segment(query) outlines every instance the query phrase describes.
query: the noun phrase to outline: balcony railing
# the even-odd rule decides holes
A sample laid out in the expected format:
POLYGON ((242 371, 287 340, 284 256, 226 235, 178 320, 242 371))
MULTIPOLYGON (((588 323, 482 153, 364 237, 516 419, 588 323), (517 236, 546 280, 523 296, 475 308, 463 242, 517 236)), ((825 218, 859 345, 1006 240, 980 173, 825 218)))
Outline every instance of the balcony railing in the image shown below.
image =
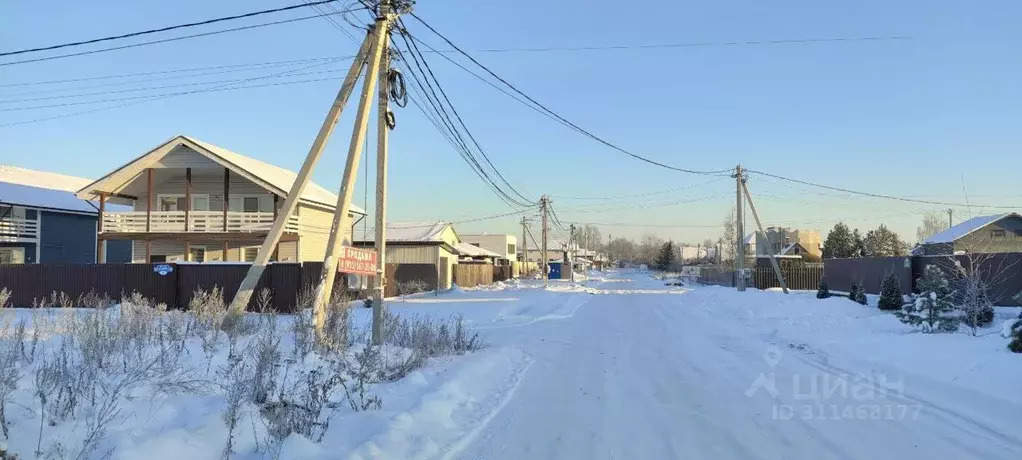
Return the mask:
MULTIPOLYGON (((149 232, 169 233, 178 232, 199 233, 224 232, 224 213, 220 211, 189 211, 187 218, 187 228, 185 211, 154 211, 149 216, 149 232)), ((274 212, 227 212, 226 232, 267 232, 274 222, 274 212)), ((111 212, 103 214, 103 233, 146 233, 147 212, 141 211, 131 212, 111 212)), ((299 227, 299 215, 291 215, 286 223, 285 232, 298 233, 299 227)))
POLYGON ((6 217, 0 220, 0 241, 12 241, 21 238, 26 238, 30 239, 39 237, 39 227, 38 220, 30 219, 6 217))

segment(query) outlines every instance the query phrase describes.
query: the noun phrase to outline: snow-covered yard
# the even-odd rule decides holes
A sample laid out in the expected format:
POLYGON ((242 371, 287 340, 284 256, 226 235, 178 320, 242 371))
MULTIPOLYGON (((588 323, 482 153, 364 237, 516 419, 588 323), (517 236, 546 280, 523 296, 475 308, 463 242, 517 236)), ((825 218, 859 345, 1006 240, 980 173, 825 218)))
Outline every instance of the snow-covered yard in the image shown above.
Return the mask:
MULTIPOLYGON (((210 356, 202 346, 202 331, 191 332, 172 372, 153 372, 153 380, 124 391, 100 441, 86 458, 223 458, 229 438, 233 458, 335 459, 488 458, 673 458, 778 459, 937 458, 1016 459, 1022 457, 1022 355, 1008 352, 1000 324, 1018 315, 1020 308, 998 308, 995 322, 976 337, 966 334, 920 334, 885 312, 841 298, 816 299, 813 293, 743 292, 711 286, 670 287, 644 273, 610 271, 577 283, 526 281, 402 297, 388 302, 394 319, 405 318, 405 329, 416 330, 411 320, 431 318, 430 356, 422 366, 384 378, 358 379, 361 362, 389 372, 404 369, 419 340, 391 340, 375 358, 366 356, 363 337, 371 312, 358 306, 351 310, 352 331, 337 351, 312 349, 302 358, 302 337, 292 332, 293 316, 276 316, 281 360, 273 372, 270 395, 253 404, 252 378, 232 362, 228 337, 219 336, 219 349, 210 356), (312 423, 285 435, 280 410, 302 411, 317 401, 323 407, 312 423), (347 379, 324 400, 311 397, 306 381, 333 374, 347 379), (199 388, 187 387, 186 369, 204 378, 199 388), (479 350, 463 345, 476 332, 487 345, 479 350), (240 401, 232 438, 229 425, 231 401, 240 401), (240 399, 230 390, 236 382, 248 382, 240 399), (351 388, 362 379, 368 384, 363 395, 351 388), (437 339, 440 324, 448 324, 447 339, 437 339), (461 317, 465 330, 456 335, 454 317, 461 317)), ((75 458, 111 384, 100 385, 97 400, 78 401, 74 414, 55 418, 53 405, 61 390, 47 393, 47 408, 41 409, 36 372, 25 370, 6 406, 9 450, 28 460, 39 450, 56 458, 75 458)), ((60 352, 62 315, 90 315, 90 311, 5 311, 10 335, 22 317, 49 325, 31 370, 60 352)), ((238 364, 257 366, 270 328, 255 327, 234 346, 238 364)), ((162 370, 161 353, 125 357, 116 351, 103 378, 117 382, 125 365, 142 361, 162 370)), ((157 332, 151 332, 151 343, 161 343, 157 332)))

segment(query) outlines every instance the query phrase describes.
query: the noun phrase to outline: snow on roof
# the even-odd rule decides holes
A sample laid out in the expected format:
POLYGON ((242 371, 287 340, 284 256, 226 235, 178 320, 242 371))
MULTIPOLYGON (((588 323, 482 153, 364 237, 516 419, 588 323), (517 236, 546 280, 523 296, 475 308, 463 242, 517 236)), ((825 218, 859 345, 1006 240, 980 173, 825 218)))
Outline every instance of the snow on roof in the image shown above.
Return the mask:
MULTIPOLYGON (((386 236, 387 242, 433 242, 440 243, 444 242, 442 235, 443 231, 452 224, 443 222, 437 222, 418 225, 412 224, 397 224, 391 223, 387 225, 386 236)), ((358 242, 374 242, 373 238, 368 240, 355 240, 358 242)), ((374 229, 369 229, 370 234, 374 234, 374 229)))
POLYGON ((90 179, 49 172, 32 170, 8 165, 0 165, 0 182, 30 186, 56 190, 68 191, 73 193, 92 182, 90 179))
MULTIPOLYGON (((92 213, 98 213, 97 206, 75 196, 74 191, 92 181, 89 179, 4 165, 0 165, 0 202, 24 206, 92 213)), ((128 210, 129 208, 116 205, 108 205, 111 210, 128 210)))
POLYGON ((755 233, 751 233, 745 237, 744 242, 746 244, 751 244, 755 242, 755 233))
POLYGON ((952 243, 957 240, 970 233, 1006 217, 1013 216, 1019 217, 1019 214, 1013 212, 1000 214, 974 217, 951 227, 924 240, 922 244, 929 244, 952 243))
POLYGON ((456 245, 455 248, 462 255, 474 257, 486 257, 501 258, 501 255, 480 247, 467 243, 461 242, 456 245))
MULTIPOLYGON (((218 156, 285 192, 289 191, 297 176, 295 172, 258 160, 245 156, 213 144, 208 143, 189 136, 180 136, 208 150, 218 156)), ((336 206, 338 196, 315 183, 310 181, 302 194, 302 199, 332 207, 336 206)), ((355 213, 365 214, 365 211, 353 203, 350 210, 355 213)))

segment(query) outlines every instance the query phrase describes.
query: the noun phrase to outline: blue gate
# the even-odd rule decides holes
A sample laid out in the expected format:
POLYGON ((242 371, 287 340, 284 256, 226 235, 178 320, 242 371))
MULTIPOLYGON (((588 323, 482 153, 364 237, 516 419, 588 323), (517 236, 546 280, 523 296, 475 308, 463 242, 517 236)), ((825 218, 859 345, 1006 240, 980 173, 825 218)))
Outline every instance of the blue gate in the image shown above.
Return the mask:
POLYGON ((549 263, 549 274, 548 279, 561 279, 561 273, 562 263, 549 263))

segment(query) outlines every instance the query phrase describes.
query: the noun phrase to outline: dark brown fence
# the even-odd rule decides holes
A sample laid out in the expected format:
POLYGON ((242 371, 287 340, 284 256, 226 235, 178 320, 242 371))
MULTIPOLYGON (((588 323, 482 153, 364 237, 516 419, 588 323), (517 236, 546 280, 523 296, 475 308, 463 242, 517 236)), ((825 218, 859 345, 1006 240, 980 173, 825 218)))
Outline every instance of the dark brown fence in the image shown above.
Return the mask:
POLYGON ((927 265, 934 265, 941 269, 954 285, 959 285, 965 277, 971 274, 975 274, 987 284, 988 294, 995 305, 1018 305, 1019 301, 1013 298, 1022 292, 1022 253, 986 253, 984 254, 965 254, 953 256, 918 256, 913 258, 912 269, 912 279, 917 280, 921 277, 927 265))
POLYGON ((861 284, 867 293, 879 295, 882 281, 888 274, 893 273, 898 277, 902 293, 906 295, 911 293, 913 288, 912 257, 878 257, 876 258, 854 258, 824 259, 825 271, 825 279, 830 290, 849 292, 853 282, 861 284))
POLYGON ((730 287, 734 287, 734 271, 724 267, 702 266, 699 269, 698 283, 703 284, 725 286, 730 287))
POLYGON ((509 265, 503 266, 493 266, 493 277, 492 282, 505 281, 513 277, 513 267, 509 265))
POLYGON ((478 263, 466 264, 460 263, 455 265, 453 275, 455 284, 462 287, 470 287, 489 284, 493 282, 494 274, 494 269, 493 265, 482 263, 478 263))
MULTIPOLYGON (((809 265, 801 263, 782 263, 778 265, 789 289, 798 290, 813 290, 817 289, 824 272, 824 267, 817 264, 809 265)), ((758 264, 754 271, 753 280, 757 289, 767 289, 781 286, 773 267, 769 263, 763 264, 758 264)))
MULTIPOLYGON (((136 292, 174 308, 187 308, 195 290, 207 290, 216 285, 223 289, 225 299, 232 299, 248 269, 249 264, 44 264, 0 265, 0 286, 12 290, 11 305, 18 307, 30 307, 37 300, 52 299, 54 293, 63 293, 75 300, 90 292, 107 295, 119 301, 122 295, 136 292)), ((320 281, 322 262, 276 263, 267 266, 257 286, 257 291, 266 288, 271 291, 273 307, 279 311, 290 312, 296 308, 300 291, 311 291, 320 281)), ((424 282, 427 289, 437 289, 437 268, 431 264, 386 264, 387 286, 385 296, 397 295, 397 283, 417 280, 424 282)), ((335 292, 345 291, 354 298, 365 293, 349 290, 346 276, 339 274, 335 280, 335 292)), ((248 308, 255 308, 259 296, 253 296, 248 308)))

